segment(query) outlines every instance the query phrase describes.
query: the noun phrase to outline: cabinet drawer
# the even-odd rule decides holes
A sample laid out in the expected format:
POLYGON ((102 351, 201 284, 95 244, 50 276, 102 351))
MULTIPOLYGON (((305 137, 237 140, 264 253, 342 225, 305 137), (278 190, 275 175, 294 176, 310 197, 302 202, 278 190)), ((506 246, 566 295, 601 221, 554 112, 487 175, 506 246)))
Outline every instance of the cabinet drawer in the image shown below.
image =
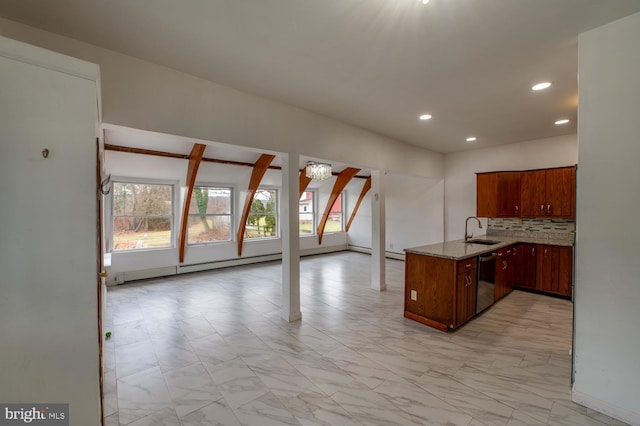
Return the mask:
POLYGON ((457 274, 464 273, 471 270, 475 270, 477 265, 475 257, 470 259, 463 260, 457 262, 457 274))

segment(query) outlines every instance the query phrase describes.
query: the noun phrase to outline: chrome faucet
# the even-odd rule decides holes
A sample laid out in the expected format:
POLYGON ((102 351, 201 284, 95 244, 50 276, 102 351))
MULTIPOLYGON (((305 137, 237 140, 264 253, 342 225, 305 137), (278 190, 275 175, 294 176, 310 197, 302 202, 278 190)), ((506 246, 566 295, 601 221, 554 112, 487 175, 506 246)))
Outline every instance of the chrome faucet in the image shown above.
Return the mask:
POLYGON ((473 237, 473 234, 468 234, 468 223, 469 219, 475 219, 478 223, 480 229, 482 229, 482 225, 478 217, 471 216, 467 218, 465 224, 465 238, 464 236, 465 241, 473 237))

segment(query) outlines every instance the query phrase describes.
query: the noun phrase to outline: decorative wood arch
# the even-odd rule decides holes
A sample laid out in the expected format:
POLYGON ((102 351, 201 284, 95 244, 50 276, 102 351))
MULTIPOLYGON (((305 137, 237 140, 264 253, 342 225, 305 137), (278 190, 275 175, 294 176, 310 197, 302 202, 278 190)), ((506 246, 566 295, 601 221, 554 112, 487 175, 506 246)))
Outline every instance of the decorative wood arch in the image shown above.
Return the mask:
POLYGON ((356 204, 348 222, 345 229, 348 232, 352 222, 354 219, 361 203, 363 199, 366 194, 371 188, 372 183, 371 182, 371 176, 369 176, 365 182, 358 200, 356 204))
POLYGON ((324 213, 317 229, 319 245, 321 244, 324 230, 327 221, 332 207, 335 201, 351 179, 361 170, 357 168, 346 168, 340 173, 338 175, 325 209, 324 213))
POLYGON ((253 168, 249 184, 248 191, 245 201, 243 212, 240 221, 237 234, 238 250, 238 256, 242 255, 244 236, 247 221, 253 199, 263 177, 276 155, 266 154, 262 154, 260 158, 256 162, 253 168))
POLYGON ((184 263, 187 234, 189 205, 190 204, 197 174, 206 146, 203 144, 194 144, 194 145, 188 158, 189 161, 186 180, 187 186, 187 190, 184 201, 179 239, 179 262, 184 263))
POLYGON ((305 191, 312 179, 306 176, 306 165, 302 170, 300 174, 299 181, 299 199, 305 191))

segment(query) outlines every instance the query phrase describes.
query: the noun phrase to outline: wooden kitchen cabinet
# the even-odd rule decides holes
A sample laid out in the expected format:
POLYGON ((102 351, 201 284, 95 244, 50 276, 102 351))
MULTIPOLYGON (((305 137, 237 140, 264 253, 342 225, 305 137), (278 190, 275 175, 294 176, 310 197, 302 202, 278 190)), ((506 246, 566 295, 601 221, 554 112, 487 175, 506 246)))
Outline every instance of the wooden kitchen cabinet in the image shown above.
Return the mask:
POLYGON ((471 260, 459 261, 457 267, 457 277, 455 327, 459 326, 474 316, 476 311, 477 283, 477 264, 475 259, 469 259, 471 260))
POLYGON ((456 328, 475 315, 477 283, 477 262, 475 258, 458 261, 450 259, 412 253, 407 253, 405 260, 405 305, 404 316, 443 331, 456 328))
POLYGON ((520 203, 521 193, 520 172, 492 172, 490 173, 477 173, 477 208, 476 215, 479 217, 520 217, 520 203))
POLYGON ((528 289, 536 289, 537 261, 537 248, 535 244, 517 244, 516 266, 517 264, 516 271, 517 270, 515 283, 516 287, 528 289))
POLYGON ((559 168, 521 172, 521 189, 522 217, 575 218, 575 167, 564 167, 559 168))
POLYGON ((512 291, 515 286, 516 272, 516 256, 517 250, 516 246, 511 246, 497 251, 494 296, 495 302, 512 291))
POLYGON ((536 246, 537 250, 536 289, 543 292, 555 294, 563 296, 571 297, 572 291, 573 247, 546 245, 540 245, 536 246))

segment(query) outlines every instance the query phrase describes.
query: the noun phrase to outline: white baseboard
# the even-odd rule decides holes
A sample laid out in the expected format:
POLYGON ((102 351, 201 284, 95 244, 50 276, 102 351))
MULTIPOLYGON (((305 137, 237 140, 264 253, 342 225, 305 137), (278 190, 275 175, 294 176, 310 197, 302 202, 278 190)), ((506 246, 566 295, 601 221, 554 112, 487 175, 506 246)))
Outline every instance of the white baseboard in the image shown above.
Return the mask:
POLYGON ((622 408, 580 392, 573 390, 572 393, 572 400, 579 404, 619 420, 630 424, 631 425, 640 425, 640 412, 629 411, 629 410, 622 408))
MULTIPOLYGON (((116 274, 115 281, 111 284, 122 284, 126 282, 155 278, 187 273, 198 272, 236 266, 239 266, 274 261, 282 259, 282 253, 275 253, 266 255, 250 257, 244 257, 198 264, 182 265, 141 270, 120 272, 116 274)), ((300 257, 343 251, 347 250, 347 244, 334 246, 323 247, 301 250, 300 257)))
MULTIPOLYGON (((371 249, 367 247, 356 246, 354 245, 349 245, 348 250, 362 253, 371 254, 371 249)), ((386 251, 385 253, 385 257, 387 258, 399 260, 405 260, 405 257, 403 253, 401 253, 386 251)))

